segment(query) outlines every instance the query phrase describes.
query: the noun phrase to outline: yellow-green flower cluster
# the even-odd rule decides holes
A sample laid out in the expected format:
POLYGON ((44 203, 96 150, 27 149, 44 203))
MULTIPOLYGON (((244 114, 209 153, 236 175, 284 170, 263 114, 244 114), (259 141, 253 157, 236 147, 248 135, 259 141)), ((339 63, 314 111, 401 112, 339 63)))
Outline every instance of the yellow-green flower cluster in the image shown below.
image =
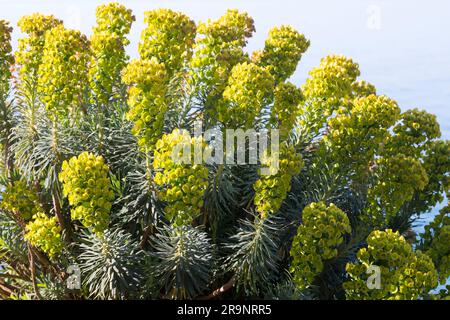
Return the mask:
POLYGON ((226 85, 230 72, 235 65, 249 60, 248 55, 244 53, 243 48, 246 44, 246 39, 252 35, 255 30, 253 19, 246 13, 241 13, 236 10, 228 10, 225 14, 218 19, 213 21, 209 19, 207 23, 199 23, 197 30, 199 35, 196 40, 194 56, 191 61, 192 77, 199 93, 206 100, 206 104, 210 105, 219 99, 226 85))
POLYGON ((291 26, 284 25, 270 30, 268 38, 265 42, 265 47, 261 52, 257 52, 253 55, 252 60, 259 65, 267 68, 274 77, 277 83, 283 82, 291 76, 295 71, 303 53, 307 50, 310 44, 309 40, 306 39, 304 35, 300 33, 291 26))
POLYGON ((33 217, 33 221, 29 222, 26 226, 26 230, 25 239, 29 241, 32 245, 38 248, 47 253, 50 258, 53 258, 60 253, 61 253, 64 248, 64 245, 61 239, 61 230, 56 217, 49 217, 42 212, 37 214, 33 217))
POLYGON ((422 164, 429 178, 429 182, 423 191, 417 194, 418 200, 416 203, 417 207, 417 212, 428 212, 438 203, 444 200, 443 195, 450 187, 450 141, 435 140, 426 143, 422 164))
POLYGON ((69 203, 72 207, 71 212, 71 216, 73 220, 80 220, 85 227, 90 228, 96 233, 101 233, 108 227, 110 218, 109 215, 114 197, 114 193, 111 187, 111 183, 108 176, 109 168, 102 156, 96 156, 87 152, 83 152, 77 157, 73 157, 68 161, 64 161, 62 165, 62 169, 59 175, 59 179, 63 184, 63 195, 68 198, 69 203))
POLYGON ((376 89, 374 85, 363 80, 359 80, 352 83, 352 96, 358 98, 366 97, 367 96, 376 94, 376 89))
POLYGON ((8 183, 5 190, 2 194, 2 199, 0 203, 0 208, 1 208, 17 215, 25 221, 29 221, 35 215, 43 211, 40 205, 39 198, 37 194, 32 190, 28 186, 25 181, 18 180, 13 182, 8 183))
POLYGON ((347 264, 346 269, 350 280, 344 283, 347 299, 355 300, 415 300, 438 285, 438 277, 432 261, 427 255, 419 251, 414 252, 410 244, 397 232, 388 229, 384 231, 374 231, 367 237, 367 248, 360 249, 357 254, 357 261, 347 264), (368 269, 373 266, 380 267, 380 289, 372 288, 367 280, 373 273, 368 269))
MULTIPOLYGON (((288 146, 283 144, 280 152, 271 155, 264 161, 263 165, 271 166, 273 163, 272 157, 279 157, 278 169, 275 174, 261 176, 254 184, 253 186, 255 193, 254 203, 262 218, 266 218, 275 213, 279 210, 282 204, 291 188, 291 181, 292 177, 299 174, 304 165, 301 155, 297 154, 292 146, 288 146)), ((271 167, 270 170, 275 169, 271 167)))
POLYGON ((227 128, 237 128, 239 127, 248 128, 252 127, 256 119, 260 114, 263 107, 269 104, 272 99, 274 84, 273 78, 267 70, 252 63, 244 63, 234 66, 229 77, 228 84, 223 93, 223 99, 218 107, 218 120, 224 124, 227 128))
POLYGON ((309 73, 309 77, 306 81, 302 89, 304 94, 307 99, 316 99, 322 101, 326 101, 329 106, 336 106, 341 98, 345 98, 351 96, 353 87, 352 85, 360 74, 359 67, 353 60, 341 55, 331 55, 321 59, 319 66, 312 69, 309 73))
POLYGON ((369 95, 368 97, 357 98, 353 100, 351 109, 330 119, 328 122, 328 132, 323 140, 336 163, 340 165, 348 163, 349 158, 351 158, 352 167, 355 168, 357 176, 366 175, 368 166, 389 136, 389 128, 396 123, 400 114, 400 109, 396 102, 384 96, 369 95))
POLYGON ((376 226, 382 226, 388 223, 390 219, 396 215, 404 203, 412 199, 414 192, 423 190, 428 183, 428 178, 427 174, 419 160, 401 154, 391 157, 384 157, 377 159, 376 164, 377 168, 375 173, 377 182, 367 191, 367 214, 362 217, 369 223, 373 223, 376 226))
POLYGON ((301 114, 300 124, 312 132, 318 134, 325 124, 327 119, 332 115, 334 111, 340 107, 348 104, 348 99, 352 98, 352 85, 360 74, 358 65, 352 60, 341 55, 331 55, 321 59, 320 64, 309 72, 309 77, 303 85, 302 90, 305 97, 305 101, 301 114))
POLYGON ((11 77, 11 68, 14 62, 14 58, 12 54, 11 39, 12 28, 10 27, 8 22, 4 20, 0 20, 0 94, 6 94, 9 89, 9 81, 11 77))
POLYGON ((166 134, 158 141, 154 155, 154 161, 153 165, 156 172, 154 179, 155 184, 160 187, 158 197, 167 204, 165 208, 165 216, 174 226, 189 225, 201 212, 204 202, 203 197, 208 184, 208 169, 195 161, 196 156, 201 156, 205 147, 204 141, 198 137, 191 138, 186 131, 175 130, 170 134, 166 134))
MULTIPOLYGON (((441 283, 445 283, 450 275, 450 204, 447 204, 447 206, 441 209, 439 214, 434 219, 432 222, 425 226, 425 231, 422 237, 423 244, 426 254, 431 257, 439 273, 441 283)), ((450 198, 450 192, 447 192, 447 197, 450 198)))
POLYGON ((196 26, 194 22, 187 16, 181 13, 173 11, 169 9, 159 9, 145 12, 145 16, 144 20, 148 27, 142 31, 141 38, 139 45, 139 52, 141 59, 148 59, 155 57, 165 65, 167 73, 171 76, 181 70, 192 57, 192 48, 195 42, 196 26))
POLYGON ((38 88, 42 96, 43 101, 50 117, 54 120, 60 117, 76 116, 88 80, 87 73, 87 67, 89 59, 89 50, 87 38, 76 30, 65 29, 63 26, 59 25, 45 33, 45 41, 42 60, 39 70, 38 88))
POLYGON ((117 3, 108 3, 97 7, 96 12, 97 24, 93 29, 93 34, 90 40, 92 53, 91 64, 89 71, 89 78, 92 89, 94 93, 94 100, 101 104, 105 104, 112 98, 118 98, 121 87, 120 74, 122 70, 126 65, 128 57, 125 52, 125 46, 130 43, 126 36, 129 32, 134 18, 130 9, 126 9, 124 6, 117 3))
POLYGON ((387 151, 391 153, 401 153, 412 156, 419 157, 424 150, 427 142, 432 140, 441 136, 440 127, 436 119, 436 116, 425 111, 416 109, 412 109, 405 112, 401 115, 400 122, 395 126, 393 130, 395 134, 389 143, 387 151))
POLYGON ((280 137, 282 140, 286 139, 291 131, 294 127, 299 115, 300 103, 303 99, 303 96, 301 90, 291 83, 287 82, 288 83, 281 83, 276 86, 274 93, 274 103, 271 109, 269 121, 271 127, 280 131, 280 137))
POLYGON ((41 64, 44 50, 45 38, 45 32, 55 27, 62 25, 62 21, 56 18, 52 15, 44 15, 39 13, 35 13, 30 15, 24 16, 18 21, 18 26, 21 31, 27 35, 27 37, 19 38, 18 43, 18 49, 16 53, 16 62, 19 67, 19 73, 21 81, 25 82, 28 81, 34 84, 38 81, 38 71, 41 64))
POLYGON ((153 58, 146 60, 134 60, 129 63, 123 73, 123 82, 130 85, 128 103, 130 108, 127 114, 127 119, 135 124, 132 129, 132 133, 138 138, 138 144, 143 152, 153 148, 157 141, 162 135, 162 130, 164 123, 164 116, 167 109, 166 95, 167 89, 167 74, 164 65, 157 60, 154 56, 153 58))
POLYGON ((350 222, 346 214, 333 204, 327 207, 326 203, 320 202, 311 204, 304 209, 302 215, 302 223, 298 229, 293 241, 290 254, 293 259, 290 266, 290 271, 293 276, 293 281, 299 289, 304 289, 310 285, 318 274, 323 270, 323 262, 337 257, 338 252, 337 247, 342 244, 344 235, 351 232, 350 222))

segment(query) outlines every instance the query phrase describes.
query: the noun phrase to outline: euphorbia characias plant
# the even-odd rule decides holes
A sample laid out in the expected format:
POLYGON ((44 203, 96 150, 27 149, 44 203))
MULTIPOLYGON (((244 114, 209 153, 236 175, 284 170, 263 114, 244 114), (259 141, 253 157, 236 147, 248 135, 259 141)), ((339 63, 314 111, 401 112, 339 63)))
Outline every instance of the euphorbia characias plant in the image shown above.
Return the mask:
MULTIPOLYGON (((249 54, 245 44, 255 31, 254 20, 245 12, 230 9, 218 18, 198 23, 183 13, 163 8, 139 14, 116 2, 99 5, 90 37, 67 27, 55 16, 36 13, 20 18, 17 29, 23 32, 14 53, 11 43, 12 26, 0 19, 0 191, 0 299, 138 299, 161 298, 179 299, 244 298, 332 299, 448 299, 448 289, 435 292, 438 283, 444 284, 450 274, 448 204, 428 225, 419 241, 412 235, 413 220, 450 196, 450 141, 442 140, 437 118, 421 109, 401 110, 395 100, 377 92, 375 86, 360 78, 359 64, 344 55, 326 55, 301 85, 290 79, 310 45, 308 37, 288 24, 272 27, 262 48, 249 54), (269 143, 279 143, 278 150, 267 148, 255 163, 229 162, 215 149, 224 141, 211 138, 209 129, 224 133, 228 129, 279 131, 269 143), (135 60, 127 55, 128 35, 135 20, 145 22, 135 60), (76 266, 81 272, 81 288, 69 291, 64 274, 76 266), (380 288, 368 286, 367 270, 380 270, 380 288), (208 152, 215 161, 204 161, 208 152)), ((227 159, 245 159, 254 146, 245 136, 241 146, 226 154, 227 159)))

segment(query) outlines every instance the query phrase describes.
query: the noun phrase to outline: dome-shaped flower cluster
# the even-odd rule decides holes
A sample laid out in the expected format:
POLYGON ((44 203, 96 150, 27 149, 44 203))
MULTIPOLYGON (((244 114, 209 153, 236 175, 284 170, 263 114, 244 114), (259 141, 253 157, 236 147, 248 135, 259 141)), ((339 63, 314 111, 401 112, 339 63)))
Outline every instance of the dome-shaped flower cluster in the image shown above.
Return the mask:
POLYGON ((155 184, 160 187, 158 194, 159 198, 167 204, 164 211, 167 219, 172 222, 174 226, 188 225, 199 215, 204 203, 203 197, 208 185, 208 170, 204 165, 194 163, 196 156, 201 156, 206 145, 201 138, 191 138, 186 131, 175 130, 170 134, 166 134, 158 141, 154 155, 154 161, 153 166, 156 172, 154 179, 155 184))
POLYGON ((417 208, 417 212, 427 212, 433 209, 435 205, 444 200, 444 194, 450 187, 450 175, 448 174, 450 166, 450 140, 435 140, 426 143, 425 150, 422 160, 422 165, 427 173, 429 180, 429 182, 423 191, 419 194, 417 194, 418 201, 416 202, 417 208))
POLYGON ((161 136, 164 123, 164 115, 167 108, 167 103, 165 97, 167 89, 167 74, 164 65, 159 62, 155 57, 148 60, 134 60, 129 63, 123 72, 122 78, 125 83, 130 85, 128 103, 130 108, 127 114, 127 119, 134 122, 134 126, 131 132, 138 137, 138 143, 142 150, 152 149, 156 142, 161 136))
POLYGON ((351 232, 350 222, 346 214, 332 203, 328 206, 322 202, 309 204, 303 211, 302 216, 302 223, 298 229, 293 241, 290 254, 293 259, 290 266, 290 271, 293 276, 293 281, 299 289, 304 289, 312 283, 317 275, 323 270, 323 265, 324 261, 332 259, 336 257, 338 253, 337 247, 343 243, 343 236, 351 232))
POLYGON ((141 59, 148 59, 155 57, 165 65, 167 73, 171 76, 175 74, 185 66, 192 56, 192 49, 195 41, 196 27, 194 21, 184 14, 167 9, 158 9, 145 12, 144 22, 147 24, 147 28, 142 31, 141 38, 139 45, 139 52, 141 59))
POLYGON ((34 215, 43 211, 39 201, 38 195, 32 190, 28 186, 25 181, 19 180, 12 182, 8 183, 5 190, 1 195, 2 200, 0 203, 0 208, 1 208, 17 215, 25 221, 31 220, 34 215))
POLYGON ((269 35, 265 42, 265 47, 261 52, 257 52, 253 55, 252 60, 259 65, 267 68, 274 77, 277 83, 283 82, 291 76, 295 71, 303 53, 307 50, 310 44, 309 40, 306 39, 304 35, 300 33, 292 27, 287 25, 273 28, 269 31, 269 35))
POLYGON ((367 214, 362 217, 365 222, 378 226, 382 226, 388 223, 392 217, 396 216, 402 205, 407 201, 411 200, 415 191, 423 190, 428 183, 428 178, 427 174, 419 160, 399 154, 397 156, 385 158, 380 158, 376 160, 377 168, 375 174, 377 179, 375 184, 368 190, 367 197, 367 214))
POLYGON ((363 80, 358 80, 352 83, 352 96, 358 98, 366 97, 370 95, 376 95, 376 89, 374 85, 363 80))
POLYGON ((286 139, 291 131, 294 127, 298 118, 300 109, 300 104, 303 99, 302 91, 293 84, 288 82, 289 83, 281 83, 276 86, 274 93, 274 102, 270 114, 269 123, 272 128, 279 130, 280 137, 283 141, 286 139))
POLYGON ((134 17, 131 10, 117 3, 109 3, 97 7, 96 12, 97 25, 93 29, 93 34, 90 39, 92 53, 91 64, 89 70, 89 79, 94 95, 94 99, 93 103, 106 104, 111 98, 115 98, 119 96, 121 87, 120 74, 125 65, 128 58, 125 52, 125 47, 130 41, 125 37, 129 33, 134 17))
POLYGON ((350 156, 352 160, 352 167, 354 167, 357 175, 359 176, 367 174, 367 167, 381 148, 389 135, 389 128, 395 124, 399 117, 400 113, 400 109, 396 102, 385 96, 380 96, 370 95, 366 97, 353 99, 350 110, 344 109, 342 113, 332 118, 328 122, 328 131, 323 140, 327 147, 327 152, 329 152, 336 163, 340 165, 347 163, 350 156))
POLYGON ((205 99, 207 106, 219 99, 227 83, 231 70, 236 64, 244 62, 249 62, 249 58, 243 50, 248 38, 252 35, 255 30, 253 19, 246 13, 242 13, 236 10, 229 10, 217 20, 210 20, 206 23, 199 23, 197 30, 198 35, 195 46, 195 52, 190 65, 192 70, 191 74, 199 94, 205 99))
POLYGON ((38 248, 47 253, 50 258, 53 258, 59 254, 64 249, 64 245, 61 239, 61 230, 56 217, 49 217, 43 213, 39 212, 33 217, 33 221, 29 222, 26 226, 26 230, 25 239, 29 241, 32 245, 38 248))
POLYGON ((272 166, 273 157, 278 157, 279 160, 277 172, 270 175, 261 176, 260 179, 255 182, 253 186, 255 193, 254 203, 262 218, 266 218, 275 213, 279 210, 282 204, 291 188, 291 181, 292 177, 299 174, 304 165, 301 156, 295 152, 295 149, 291 146, 283 144, 279 153, 273 154, 264 161, 264 164, 269 166, 269 170, 273 170, 272 166))
POLYGON ((419 251, 414 252, 410 244, 397 232, 388 229, 384 231, 374 231, 367 237, 367 248, 360 249, 357 254, 357 261, 353 263, 347 263, 346 269, 350 280, 344 283, 347 299, 394 300, 417 299, 421 293, 425 293, 436 286, 438 278, 431 258, 419 251), (368 279, 371 275, 376 277, 379 276, 380 284, 381 288, 374 288, 368 284, 368 279), (380 271, 380 275, 375 275, 369 270, 372 266, 378 267, 380 271))
POLYGON ((24 16, 18 21, 18 26, 21 31, 27 35, 27 37, 18 38, 18 49, 15 54, 16 62, 19 67, 19 72, 21 81, 37 81, 39 67, 42 61, 42 57, 44 52, 45 36, 45 32, 57 26, 62 25, 62 21, 56 18, 52 15, 44 15, 39 13, 35 13, 30 15, 24 16))
POLYGON ((329 105, 338 104, 339 99, 351 96, 352 90, 352 85, 360 74, 359 67, 353 60, 341 55, 331 55, 321 59, 319 66, 312 69, 309 74, 309 77, 302 88, 304 94, 307 99, 316 99, 326 101, 329 105))
POLYGON ((38 73, 39 77, 38 84, 39 90, 46 108, 53 119, 60 117, 75 116, 79 113, 79 105, 83 98, 86 84, 88 80, 87 75, 87 67, 89 59, 89 50, 87 38, 78 31, 74 30, 66 29, 61 25, 59 25, 46 32, 42 61, 38 73))
POLYGON ((387 151, 392 154, 399 153, 416 157, 420 157, 422 152, 425 150, 427 142, 432 140, 441 136, 440 127, 436 119, 436 116, 425 111, 417 109, 410 109, 401 114, 401 118, 399 123, 393 128, 394 134, 387 147, 387 151))
POLYGON ((110 219, 109 215, 114 197, 114 193, 111 187, 111 183, 108 176, 109 168, 102 156, 96 156, 87 152, 83 152, 77 157, 73 157, 68 161, 64 161, 62 165, 62 169, 59 175, 59 179, 63 184, 63 195, 68 198, 69 203, 72 207, 71 212, 71 216, 73 220, 80 220, 85 227, 90 228, 96 233, 101 233, 108 227, 110 219))
POLYGON ((223 93, 223 99, 218 107, 218 120, 224 124, 227 128, 240 128, 238 127, 248 128, 252 127, 256 119, 260 114, 262 108, 270 103, 272 99, 274 84, 273 78, 267 70, 252 63, 244 63, 234 66, 229 77, 227 86, 223 93))

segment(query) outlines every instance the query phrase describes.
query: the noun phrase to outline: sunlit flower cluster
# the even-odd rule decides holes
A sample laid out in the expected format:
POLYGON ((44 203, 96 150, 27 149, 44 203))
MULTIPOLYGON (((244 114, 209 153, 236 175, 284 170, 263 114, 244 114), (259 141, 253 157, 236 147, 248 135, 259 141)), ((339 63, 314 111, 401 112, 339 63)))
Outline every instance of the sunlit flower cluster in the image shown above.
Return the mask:
POLYGON ((349 164, 348 160, 351 156, 351 166, 355 169, 357 176, 366 175, 369 164, 382 147, 389 135, 389 128, 396 123, 400 114, 400 109, 396 102, 384 96, 369 95, 369 96, 354 99, 350 110, 344 109, 342 113, 332 118, 328 122, 328 131, 323 140, 336 163, 341 166, 349 164))
POLYGON ((186 131, 175 130, 170 134, 166 134, 158 141, 154 155, 154 161, 153 166, 156 172, 154 179, 155 184, 160 187, 158 193, 158 197, 167 204, 164 211, 166 217, 174 226, 189 225, 200 213, 204 203, 203 197, 208 185, 208 169, 201 164, 194 164, 195 156, 202 156, 205 145, 201 138, 197 137, 191 138, 186 131))
POLYGON ((134 60, 129 63, 123 73, 122 79, 125 83, 130 85, 128 103, 130 108, 127 114, 127 119, 133 121, 134 125, 131 132, 138 138, 138 143, 142 150, 146 151, 153 148, 156 142, 161 136, 164 123, 164 116, 167 109, 167 104, 165 96, 167 89, 167 75, 164 65, 159 62, 155 57, 148 60, 134 60))
POLYGON ((93 29, 93 34, 90 39, 90 43, 92 52, 91 64, 89 70, 89 79, 94 95, 93 103, 97 102, 101 104, 105 104, 112 98, 120 97, 121 83, 120 73, 125 66, 128 58, 125 52, 125 47, 130 41, 125 37, 129 33, 134 17, 131 11, 118 3, 108 3, 97 7, 96 12, 97 24, 93 29))
POLYGON ((108 176, 109 168, 102 156, 96 156, 87 152, 83 152, 77 157, 73 157, 68 161, 64 161, 62 165, 62 169, 59 175, 59 179, 63 184, 63 195, 68 198, 69 203, 72 207, 71 212, 71 216, 73 220, 80 220, 85 227, 90 228, 96 233, 101 233, 108 227, 110 219, 110 212, 114 198, 114 193, 111 187, 111 183, 108 176))
POLYGON ((42 60, 38 73, 39 77, 38 81, 38 85, 44 104, 50 115, 54 120, 60 117, 75 116, 80 112, 79 106, 83 99, 86 84, 88 80, 87 73, 87 67, 89 59, 89 48, 87 38, 78 31, 64 28, 63 26, 59 25, 45 33, 45 41, 42 60))
POLYGON ((299 289, 304 289, 313 283, 314 279, 323 269, 325 261, 335 258, 338 253, 338 246, 343 243, 343 236, 351 232, 350 222, 346 214, 333 204, 329 206, 322 202, 311 204, 304 209, 302 215, 302 223, 298 229, 293 241, 290 254, 293 259, 290 266, 290 271, 293 276, 293 281, 299 289))
POLYGON ((421 164, 417 159, 400 154, 396 156, 376 159, 377 168, 375 173, 377 182, 368 190, 367 199, 367 215, 363 215, 363 218, 367 223, 382 226, 388 223, 392 217, 396 216, 402 205, 413 198, 414 192, 423 190, 428 183, 428 176, 421 164))
POLYGON ((280 152, 269 156, 265 161, 264 165, 268 166, 269 170, 273 170, 273 157, 278 157, 279 159, 278 168, 276 173, 261 176, 255 183, 253 187, 255 191, 255 195, 254 202, 256 207, 262 218, 266 218, 275 213, 279 210, 282 204, 291 188, 291 181, 292 177, 299 174, 304 165, 301 157, 292 146, 288 146, 283 144, 280 152))
POLYGON ((267 68, 274 77, 277 83, 283 82, 291 76, 295 71, 303 53, 308 49, 310 42, 306 39, 304 35, 300 33, 291 26, 284 25, 282 26, 273 28, 269 31, 269 35, 265 43, 264 49, 260 52, 255 52, 252 59, 257 64, 267 68))
POLYGON ((276 86, 274 93, 274 102, 270 112, 270 117, 269 122, 272 127, 279 130, 281 140, 285 140, 295 125, 299 115, 300 103, 303 99, 303 96, 301 90, 291 83, 287 82, 288 83, 281 83, 276 86))
POLYGON ((419 251, 414 252, 410 244, 397 232, 388 229, 384 231, 374 231, 367 237, 367 248, 360 249, 357 254, 357 260, 353 263, 348 263, 346 267, 349 277, 348 281, 344 283, 347 299, 366 300, 395 300, 416 299, 422 294, 437 286, 438 278, 437 273, 431 260, 427 255, 419 251), (379 267, 380 272, 379 276, 380 284, 380 288, 375 288, 368 284, 368 277, 374 274, 368 269, 374 266, 379 267))
POLYGON ((195 45, 195 52, 191 61, 192 77, 199 93, 205 99, 207 106, 215 102, 221 95, 226 85, 230 73, 232 69, 236 64, 249 61, 249 57, 243 50, 248 38, 252 35, 255 30, 253 19, 246 13, 241 13, 236 10, 229 10, 217 20, 209 20, 205 23, 199 23, 197 30, 198 34, 195 45))
POLYGON ((2 200, 0 203, 0 208, 4 209, 17 215, 25 221, 29 221, 33 216, 42 211, 38 195, 27 185, 25 181, 19 180, 12 182, 8 183, 5 190, 1 195, 2 200))
POLYGON ((339 103, 339 99, 351 96, 353 87, 352 85, 360 74, 359 67, 353 60, 340 55, 330 55, 322 59, 319 66, 312 69, 309 74, 309 77, 302 88, 305 96, 308 99, 317 99, 325 102, 329 105, 336 105, 339 103))
POLYGON ((401 153, 415 157, 420 157, 422 152, 425 150, 427 142, 432 140, 441 136, 440 127, 436 119, 436 116, 425 111, 416 109, 411 109, 402 113, 400 121, 394 128, 393 130, 395 134, 393 136, 387 147, 387 152, 394 153, 401 153))
POLYGON ((43 213, 39 212, 33 217, 33 221, 29 222, 26 226, 26 230, 25 239, 29 241, 32 245, 38 248, 47 253, 50 258, 53 258, 59 254, 64 249, 64 245, 61 239, 61 230, 56 217, 49 217, 43 213))
POLYGON ((16 62, 19 67, 19 72, 21 81, 29 81, 33 82, 37 81, 39 66, 41 65, 45 41, 45 32, 57 26, 62 25, 62 21, 56 18, 52 15, 45 15, 37 13, 21 17, 18 22, 18 26, 21 31, 27 35, 27 36, 18 39, 18 49, 15 54, 16 62))
POLYGON ((242 63, 233 67, 226 87, 223 93, 223 99, 218 107, 218 120, 224 124, 227 128, 249 128, 253 126, 263 107, 270 103, 272 97, 274 84, 273 79, 267 70, 252 63, 242 63))
POLYGON ((141 59, 148 59, 155 57, 165 65, 167 73, 171 76, 175 74, 185 66, 192 56, 192 49, 195 41, 196 29, 195 23, 187 16, 181 13, 173 11, 169 9, 158 9, 145 12, 144 22, 147 24, 147 28, 142 31, 141 38, 139 45, 139 51, 141 59))
POLYGON ((352 96, 358 98, 366 97, 367 96, 376 94, 376 89, 374 85, 363 80, 358 80, 352 83, 352 96))

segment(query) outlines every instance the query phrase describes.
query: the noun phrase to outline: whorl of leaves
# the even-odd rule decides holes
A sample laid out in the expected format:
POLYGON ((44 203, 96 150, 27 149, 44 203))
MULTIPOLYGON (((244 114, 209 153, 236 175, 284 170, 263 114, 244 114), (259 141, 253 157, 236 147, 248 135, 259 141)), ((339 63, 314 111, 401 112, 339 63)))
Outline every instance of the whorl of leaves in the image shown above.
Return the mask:
POLYGON ((154 274, 157 279, 160 286, 167 293, 167 297, 173 299, 191 299, 196 297, 207 288, 214 268, 213 246, 207 234, 199 228, 194 228, 190 226, 181 226, 176 228, 168 227, 164 227, 159 230, 160 232, 152 238, 152 245, 154 249, 153 255, 156 259, 156 263, 154 267, 154 274))

